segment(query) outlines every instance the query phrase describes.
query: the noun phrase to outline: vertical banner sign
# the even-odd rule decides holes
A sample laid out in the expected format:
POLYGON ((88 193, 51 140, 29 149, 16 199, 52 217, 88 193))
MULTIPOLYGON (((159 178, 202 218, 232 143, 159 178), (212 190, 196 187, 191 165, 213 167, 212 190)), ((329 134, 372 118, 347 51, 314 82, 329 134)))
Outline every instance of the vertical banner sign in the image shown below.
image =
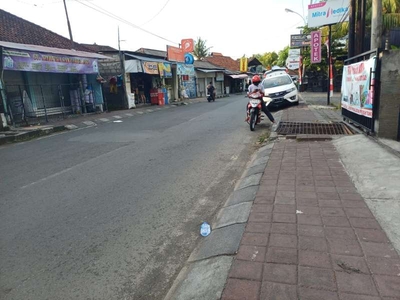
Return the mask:
POLYGON ((247 72, 248 68, 248 61, 246 57, 242 57, 240 60, 240 72, 247 72))
POLYGON ((319 31, 314 31, 312 32, 311 33, 311 63, 320 63, 321 61, 321 32, 319 31))

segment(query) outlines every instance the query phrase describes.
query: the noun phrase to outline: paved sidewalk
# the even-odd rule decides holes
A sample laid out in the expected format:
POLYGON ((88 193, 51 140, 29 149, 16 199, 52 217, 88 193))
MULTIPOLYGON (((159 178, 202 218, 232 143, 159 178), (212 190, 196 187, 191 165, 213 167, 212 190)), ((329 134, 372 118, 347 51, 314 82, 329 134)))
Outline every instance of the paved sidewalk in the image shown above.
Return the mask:
MULTIPOLYGON (((259 185, 237 254, 234 260, 221 299, 273 299, 286 300, 293 299, 328 300, 332 299, 355 300, 400 299, 400 260, 398 254, 355 186, 344 168, 333 142, 329 141, 299 142, 295 140, 278 139, 274 143, 259 185)), ((283 111, 281 120, 292 122, 328 122, 340 120, 340 113, 323 114, 313 105, 308 106, 310 98, 303 95, 301 105, 283 111)), ((326 106, 325 112, 331 110, 326 106)))
POLYGON ((238 253, 232 265, 222 299, 325 299, 364 299, 368 300, 383 299, 400 299, 400 259, 390 242, 350 180, 339 159, 339 155, 331 142, 297 142, 293 140, 279 140, 273 147, 243 235, 238 253))

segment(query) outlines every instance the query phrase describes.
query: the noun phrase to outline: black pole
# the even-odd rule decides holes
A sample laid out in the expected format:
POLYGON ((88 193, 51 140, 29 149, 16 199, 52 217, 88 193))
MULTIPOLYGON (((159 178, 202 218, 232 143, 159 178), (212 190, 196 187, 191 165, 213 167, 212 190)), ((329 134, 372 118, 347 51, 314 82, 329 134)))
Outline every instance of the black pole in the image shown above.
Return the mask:
POLYGON ((360 50, 362 51, 359 53, 363 53, 366 51, 365 42, 365 35, 366 19, 365 21, 366 15, 366 0, 361 0, 361 11, 360 26, 360 30, 359 34, 361 41, 360 50))
POLYGON ((348 58, 350 58, 354 56, 355 36, 355 31, 356 11, 356 0, 350 0, 349 13, 349 27, 348 46, 348 58))
POLYGON ((329 107, 330 103, 330 93, 331 75, 331 44, 332 46, 331 37, 331 23, 329 26, 328 49, 327 48, 328 65, 328 80, 327 97, 327 104, 329 107))
POLYGON ((67 22, 69 33, 71 44, 71 49, 75 48, 72 46, 74 45, 72 33, 71 27, 70 23, 67 9, 66 2, 67 1, 63 0, 64 4, 65 11, 67 20, 67 22))

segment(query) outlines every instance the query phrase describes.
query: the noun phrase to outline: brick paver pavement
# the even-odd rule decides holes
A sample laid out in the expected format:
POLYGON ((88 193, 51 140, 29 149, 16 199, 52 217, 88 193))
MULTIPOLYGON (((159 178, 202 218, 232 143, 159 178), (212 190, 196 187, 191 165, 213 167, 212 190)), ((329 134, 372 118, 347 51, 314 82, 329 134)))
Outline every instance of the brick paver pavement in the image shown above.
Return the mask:
POLYGON ((238 253, 230 271, 222 299, 277 299, 281 300, 308 299, 324 300, 337 299, 349 300, 354 299, 374 300, 379 299, 400 299, 400 258, 351 181, 339 159, 338 154, 331 142, 297 142, 293 140, 282 140, 275 143, 261 182, 238 253))

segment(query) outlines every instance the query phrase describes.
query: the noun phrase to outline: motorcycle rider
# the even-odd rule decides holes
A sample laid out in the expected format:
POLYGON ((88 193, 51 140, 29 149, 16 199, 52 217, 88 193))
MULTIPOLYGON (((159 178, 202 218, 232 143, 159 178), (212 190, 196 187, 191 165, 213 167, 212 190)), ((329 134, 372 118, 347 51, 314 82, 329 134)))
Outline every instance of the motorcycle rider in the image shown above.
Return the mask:
MULTIPOLYGON (((261 85, 261 80, 259 75, 254 75, 252 79, 252 83, 248 88, 248 95, 249 95, 258 91, 262 93, 263 96, 264 94, 264 88, 262 84, 261 85)), ((264 101, 261 99, 262 110, 266 115, 272 123, 276 123, 275 122, 274 118, 268 109, 264 101)))

